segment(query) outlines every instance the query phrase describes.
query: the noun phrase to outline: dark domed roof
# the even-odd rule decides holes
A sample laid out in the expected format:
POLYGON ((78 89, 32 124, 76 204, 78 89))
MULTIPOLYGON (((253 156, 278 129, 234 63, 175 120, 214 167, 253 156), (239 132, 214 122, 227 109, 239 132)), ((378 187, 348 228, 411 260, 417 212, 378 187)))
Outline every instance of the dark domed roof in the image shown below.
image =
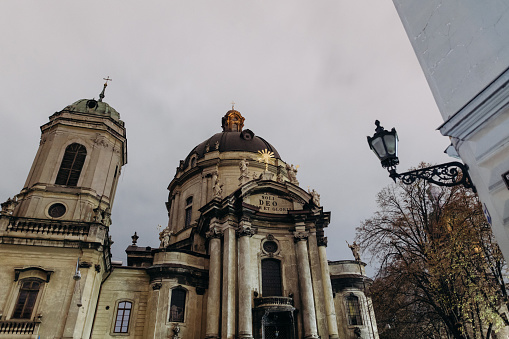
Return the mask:
POLYGON ((251 152, 255 153, 266 149, 274 153, 274 158, 281 159, 276 149, 269 143, 262 138, 254 135, 252 131, 248 129, 242 130, 245 118, 237 111, 232 106, 232 110, 229 110, 222 119, 222 124, 223 132, 217 133, 194 148, 185 159, 184 165, 186 169, 192 156, 196 154, 198 159, 203 158, 206 153, 215 151, 224 152, 251 152))
POLYGON ((262 138, 254 135, 254 133, 248 129, 241 132, 225 132, 217 133, 197 146, 190 152, 185 161, 184 165, 186 168, 192 155, 197 154, 198 158, 203 158, 206 153, 215 151, 224 152, 232 152, 236 151, 243 152, 251 152, 256 153, 260 151, 266 150, 274 152, 274 158, 281 159, 276 149, 272 145, 262 138))

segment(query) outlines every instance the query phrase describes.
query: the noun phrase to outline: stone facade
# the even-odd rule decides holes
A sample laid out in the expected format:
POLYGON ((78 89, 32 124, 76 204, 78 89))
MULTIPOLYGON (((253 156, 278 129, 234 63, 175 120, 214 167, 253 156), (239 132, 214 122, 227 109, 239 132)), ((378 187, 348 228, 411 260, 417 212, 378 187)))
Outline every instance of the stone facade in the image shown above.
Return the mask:
POLYGON ((126 163, 125 130, 117 112, 102 101, 81 100, 50 117, 50 122, 42 127, 41 145, 24 188, 16 197, 3 204, 0 220, 0 253, 3 259, 0 269, 0 338, 8 338, 15 330, 19 338, 125 338, 378 338, 374 316, 364 292, 370 281, 365 275, 361 261, 327 262, 325 228, 329 225, 330 213, 323 210, 317 193, 299 188, 294 166, 283 161, 273 146, 247 129, 243 129, 244 117, 233 109, 222 118, 223 130, 197 146, 180 164, 169 186, 168 209, 168 226, 159 233, 160 248, 138 246, 136 235, 127 250, 127 267, 110 261, 109 219, 121 165, 126 163), (351 303, 352 297, 344 293, 355 293, 357 304, 351 303))

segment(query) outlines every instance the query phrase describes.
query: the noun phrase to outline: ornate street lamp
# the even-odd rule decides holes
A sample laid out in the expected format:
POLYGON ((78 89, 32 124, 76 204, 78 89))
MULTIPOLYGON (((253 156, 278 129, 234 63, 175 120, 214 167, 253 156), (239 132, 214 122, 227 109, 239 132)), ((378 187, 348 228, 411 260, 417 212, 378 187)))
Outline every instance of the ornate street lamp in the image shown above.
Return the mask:
POLYGON ((396 167, 399 163, 397 152, 398 137, 395 128, 390 131, 386 131, 380 124, 378 120, 375 121, 376 128, 373 137, 367 137, 368 143, 371 149, 381 161, 382 167, 387 168, 390 177, 396 182, 396 179, 400 179, 403 183, 408 185, 413 183, 418 179, 422 179, 437 185, 450 187, 460 185, 472 189, 473 192, 477 192, 473 184, 469 175, 467 166, 459 162, 451 162, 430 167, 415 170, 403 173, 396 173, 396 167))

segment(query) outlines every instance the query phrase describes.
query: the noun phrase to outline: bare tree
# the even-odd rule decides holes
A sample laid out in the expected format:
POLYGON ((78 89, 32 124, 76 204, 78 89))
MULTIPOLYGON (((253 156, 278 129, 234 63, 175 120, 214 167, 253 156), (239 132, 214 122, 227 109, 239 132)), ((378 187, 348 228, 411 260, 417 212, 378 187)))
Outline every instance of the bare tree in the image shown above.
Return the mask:
POLYGON ((505 264, 483 214, 481 205, 476 195, 460 186, 451 188, 432 186, 422 180, 411 185, 393 184, 380 192, 377 199, 379 210, 372 218, 365 221, 357 229, 357 240, 365 251, 371 254, 372 259, 382 263, 371 290, 381 338, 476 338, 489 339, 494 331, 507 323, 499 312, 500 306, 508 300, 503 275, 505 264))

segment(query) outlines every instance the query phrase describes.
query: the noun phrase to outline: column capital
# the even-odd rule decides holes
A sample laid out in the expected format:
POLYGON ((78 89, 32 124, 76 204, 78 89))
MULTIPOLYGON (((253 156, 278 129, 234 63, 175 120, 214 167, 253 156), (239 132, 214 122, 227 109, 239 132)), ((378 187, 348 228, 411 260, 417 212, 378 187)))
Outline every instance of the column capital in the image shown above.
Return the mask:
POLYGON ((300 241, 304 240, 305 242, 309 236, 309 232, 305 231, 295 231, 294 234, 295 241, 300 241))
POLYGON ((206 237, 210 239, 215 238, 221 238, 223 234, 222 230, 217 226, 216 225, 212 225, 209 229, 208 233, 207 231, 206 233, 206 237))
POLYGON ((319 246, 323 246, 327 247, 328 241, 327 237, 323 236, 319 236, 321 237, 317 237, 317 245, 319 246))
POLYGON ((327 246, 327 237, 325 237, 325 233, 322 227, 319 227, 316 232, 317 242, 318 246, 327 246))
POLYGON ((236 229, 236 233, 238 237, 247 236, 251 237, 252 236, 256 233, 255 232, 253 228, 251 226, 249 219, 245 220, 240 221, 238 228, 236 229))

